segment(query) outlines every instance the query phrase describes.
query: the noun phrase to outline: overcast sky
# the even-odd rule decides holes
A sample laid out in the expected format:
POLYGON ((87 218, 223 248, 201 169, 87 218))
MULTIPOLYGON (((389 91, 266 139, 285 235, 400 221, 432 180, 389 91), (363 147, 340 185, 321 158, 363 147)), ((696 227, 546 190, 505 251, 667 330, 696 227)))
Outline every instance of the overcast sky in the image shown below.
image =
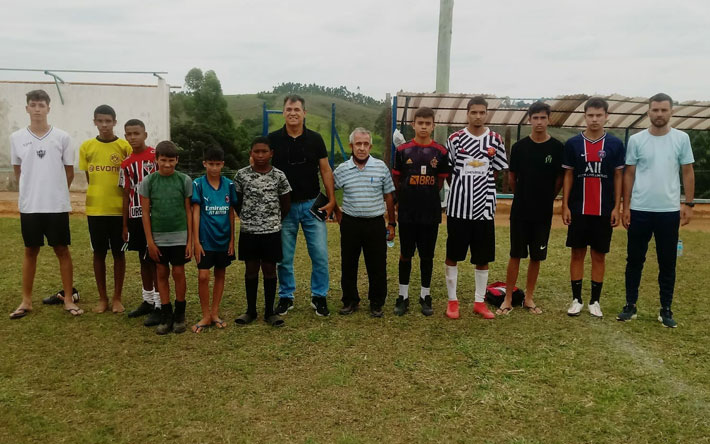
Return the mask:
MULTIPOLYGON (((346 2, 337 0, 172 0, 123 0, 119 1, 51 0, 20 1, 2 0, 2 25, 0 29, 0 67, 95 70, 167 71, 169 84, 182 86, 185 74, 193 67, 215 70, 226 94, 258 92, 288 81, 347 87, 378 98, 397 91, 432 92, 435 85, 439 0, 363 0, 346 2)), ((450 92, 482 93, 514 97, 546 97, 574 93, 648 96, 663 90, 678 100, 710 100, 710 2, 706 0, 606 0, 584 1, 560 0, 456 0, 454 4, 450 92)), ((67 81, 150 83, 152 77, 66 74, 61 75, 67 81)), ((40 73, 0 72, 0 80, 44 80, 48 78, 40 73)))

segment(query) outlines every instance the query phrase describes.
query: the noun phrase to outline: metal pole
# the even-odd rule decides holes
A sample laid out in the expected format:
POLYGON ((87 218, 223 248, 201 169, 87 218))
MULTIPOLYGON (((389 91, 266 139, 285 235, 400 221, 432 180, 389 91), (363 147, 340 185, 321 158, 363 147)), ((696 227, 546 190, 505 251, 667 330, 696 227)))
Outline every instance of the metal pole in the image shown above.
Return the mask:
POLYGON ((335 134, 337 130, 335 122, 335 113, 336 107, 335 103, 332 103, 331 110, 331 146, 330 165, 332 169, 334 166, 334 158, 335 138, 335 134))
MULTIPOLYGON (((438 38, 437 60, 436 93, 449 93, 450 66, 451 42, 452 30, 453 6, 454 0, 440 0, 440 8, 438 38)), ((438 126, 435 130, 434 138, 441 143, 445 142, 448 134, 448 130, 446 126, 438 126)))
POLYGON ((269 121, 266 102, 263 102, 262 111, 262 136, 267 136, 268 134, 269 121))
POLYGON ((390 168, 393 166, 390 161, 391 158, 392 136, 394 129, 392 126, 392 116, 391 97, 390 93, 387 93, 385 102, 387 107, 387 112, 386 114, 384 146, 386 148, 383 152, 383 159, 388 167, 390 168), (387 148, 389 148, 390 153, 387 152, 387 148))

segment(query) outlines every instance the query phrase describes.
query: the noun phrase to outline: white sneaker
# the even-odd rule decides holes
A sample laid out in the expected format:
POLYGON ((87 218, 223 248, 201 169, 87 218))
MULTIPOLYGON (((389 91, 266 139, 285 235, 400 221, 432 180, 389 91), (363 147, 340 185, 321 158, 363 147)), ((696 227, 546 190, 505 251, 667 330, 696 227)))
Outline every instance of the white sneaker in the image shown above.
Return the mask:
POLYGON ((581 312, 584 305, 583 303, 578 301, 577 299, 573 299, 569 309, 568 308, 567 314, 570 316, 579 316, 581 312))
POLYGON ((603 314, 601 310, 599 302, 598 301, 588 305, 588 309, 591 316, 601 318, 603 317, 603 314))

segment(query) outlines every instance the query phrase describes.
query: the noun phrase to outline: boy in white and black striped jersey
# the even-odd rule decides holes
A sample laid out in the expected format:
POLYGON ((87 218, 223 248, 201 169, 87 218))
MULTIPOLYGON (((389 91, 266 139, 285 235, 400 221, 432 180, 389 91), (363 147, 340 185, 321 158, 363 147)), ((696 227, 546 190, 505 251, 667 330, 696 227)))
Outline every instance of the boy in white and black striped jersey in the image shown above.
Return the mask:
POLYGON ((464 260, 470 248, 471 254, 471 263, 476 266, 475 277, 475 301, 473 311, 486 319, 491 319, 495 317, 486 306, 484 300, 488 275, 488 263, 495 260, 495 231, 494 220, 496 205, 495 180, 498 172, 508 167, 504 144, 500 135, 485 126, 488 102, 482 97, 478 95, 469 101, 467 107, 467 127, 452 134, 447 141, 448 154, 452 172, 447 204, 447 236, 445 272, 448 296, 447 317, 454 319, 459 318, 459 305, 457 295, 457 262, 464 260))

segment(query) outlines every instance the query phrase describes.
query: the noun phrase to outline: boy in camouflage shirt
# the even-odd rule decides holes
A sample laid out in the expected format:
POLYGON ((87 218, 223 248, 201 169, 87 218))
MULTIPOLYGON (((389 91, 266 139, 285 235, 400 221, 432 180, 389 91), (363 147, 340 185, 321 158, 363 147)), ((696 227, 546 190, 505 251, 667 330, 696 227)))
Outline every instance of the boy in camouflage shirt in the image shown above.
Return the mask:
POLYGON ((250 153, 252 164, 239 170, 235 176, 234 183, 238 198, 237 211, 240 218, 240 232, 238 248, 238 259, 245 262, 245 282, 247 302, 247 312, 234 320, 237 325, 245 325, 257 319, 256 303, 259 269, 263 272, 265 304, 264 320, 269 324, 276 327, 283 326, 284 322, 274 311, 273 307, 275 298, 277 278, 276 265, 282 258, 281 233, 281 222, 290 209, 290 196, 291 188, 285 175, 282 171, 271 166, 270 162, 273 152, 266 137, 259 137, 252 142, 250 153))

